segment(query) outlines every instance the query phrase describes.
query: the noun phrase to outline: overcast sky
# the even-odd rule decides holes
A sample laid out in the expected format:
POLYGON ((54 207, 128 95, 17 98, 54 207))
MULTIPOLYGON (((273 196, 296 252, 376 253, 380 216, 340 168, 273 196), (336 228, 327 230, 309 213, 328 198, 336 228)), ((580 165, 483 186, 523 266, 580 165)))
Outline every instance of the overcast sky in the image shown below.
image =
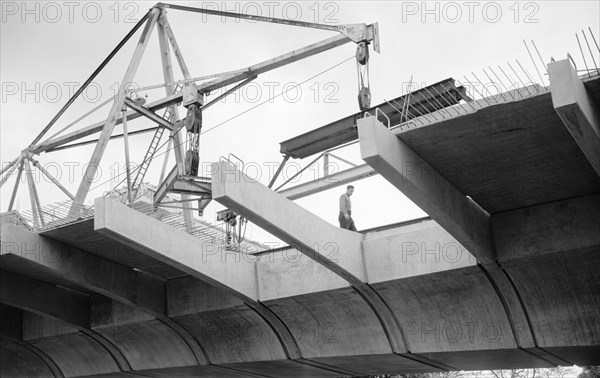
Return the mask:
MULTIPOLYGON (((192 6, 329 24, 380 23, 381 54, 371 52, 370 81, 373 105, 401 96, 411 76, 419 84, 429 84, 452 77, 461 81, 472 72, 482 78, 482 68, 502 66, 517 59, 537 81, 537 73, 522 41, 535 42, 545 64, 552 58, 563 60, 570 51, 580 68, 584 66, 574 33, 591 28, 598 42, 600 19, 600 1, 401 2, 397 1, 301 2, 178 2, 192 6)), ((1 68, 2 96, 0 126, 1 145, 0 160, 3 165, 17 156, 44 127, 70 96, 154 3, 148 2, 70 2, 30 3, 2 1, 1 48, 1 68)), ((266 184, 270 181, 269 169, 281 161, 280 142, 358 111, 356 63, 352 59, 322 74, 355 54, 355 45, 348 44, 260 76, 254 83, 204 113, 204 131, 217 126, 201 137, 200 152, 202 164, 218 160, 220 156, 234 153, 251 166, 262 167, 259 179, 266 184), (268 98, 305 81, 303 85, 273 99, 268 98)), ((196 77, 245 67, 335 35, 334 32, 221 18, 169 10, 168 17, 191 74, 196 77)), ((359 229, 392 223, 425 215, 393 187, 378 176, 356 183, 352 209, 359 229)), ((139 31, 96 79, 93 85, 48 133, 46 138, 110 97, 121 81, 139 36, 139 31)), ((58 173, 65 186, 75 193, 93 149, 88 146, 35 157, 51 172, 58 173)), ((110 178, 124 171, 123 140, 110 142, 103 158, 99 175, 87 200, 92 200, 115 186, 121 180, 110 178)), ((162 83, 156 28, 134 80, 139 87, 162 83)), ((337 224, 337 200, 344 188, 337 188, 297 202, 332 223, 337 224)), ((67 199, 62 193, 37 174, 42 204, 67 199)), ((152 134, 130 138, 132 161, 141 162, 152 134)), ((111 107, 105 106, 71 130, 105 118, 111 107)), ((26 184, 21 184, 17 198, 18 209, 30 208, 26 184)), ((6 210, 14 182, 13 177, 1 189, 2 212, 6 210)), ((162 155, 151 167, 146 179, 156 185, 163 159, 162 155)), ((139 92, 151 102, 164 97, 164 89, 139 92)), ((355 147, 338 154, 360 164, 360 155, 355 147)), ((149 121, 130 122, 130 131, 153 126, 149 121)), ((308 161, 295 161, 295 166, 283 173, 289 177, 308 161)), ((207 220, 214 221, 214 211, 221 206, 212 205, 206 215, 207 220)), ((264 234, 253 228, 248 235, 261 240, 264 234)), ((314 170, 309 170, 304 180, 314 177, 314 170)), ((175 69, 176 79, 182 79, 181 71, 175 69)), ((541 70, 541 62, 534 51, 536 63, 541 70)), ((544 84, 549 84, 542 69, 544 84)))

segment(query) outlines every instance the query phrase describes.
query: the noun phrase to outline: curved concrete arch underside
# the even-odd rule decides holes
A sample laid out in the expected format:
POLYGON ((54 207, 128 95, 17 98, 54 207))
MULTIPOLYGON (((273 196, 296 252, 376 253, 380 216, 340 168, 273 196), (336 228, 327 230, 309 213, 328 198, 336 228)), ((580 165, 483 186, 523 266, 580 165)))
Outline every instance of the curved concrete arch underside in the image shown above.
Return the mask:
MULTIPOLYGON (((251 304, 227 291, 185 274, 165 279, 168 317, 181 328, 175 329, 161 318, 100 294, 81 292, 89 307, 90 327, 68 324, 58 308, 54 313, 3 295, 2 376, 71 376, 135 374, 150 376, 314 375, 319 376, 357 375, 399 371, 430 371, 446 369, 480 369, 596 363, 600 348, 599 309, 598 305, 600 257, 597 246, 522 257, 501 262, 495 266, 482 266, 433 220, 365 236, 365 247, 373 255, 366 269, 379 269, 379 274, 368 284, 387 306, 398 326, 402 350, 394 350, 381 316, 355 288, 313 260, 293 250, 264 255, 257 263, 264 300, 251 304), (291 346, 286 344, 281 330, 269 321, 277 318, 291 337, 291 346), (320 291, 310 287, 316 276, 326 277, 320 291), (200 347, 191 347, 182 332, 187 333, 200 347), (265 317, 261 311, 271 312, 271 318, 265 317), (296 295, 284 296, 283 290, 296 295)), ((4 268, 17 265, 24 257, 3 247, 4 268)), ((23 240, 28 231, 5 227, 1 241, 6 244, 13 233, 23 240)), ((12 290, 13 274, 17 279, 25 276, 4 271, 2 291, 12 290)), ((57 272, 26 279, 36 282, 42 277, 51 283, 58 279, 57 272)), ((80 311, 77 304, 64 301, 65 311, 80 311)), ((36 302, 35 292, 27 297, 36 302)))
MULTIPOLYGON (((239 254, 207 243, 106 197, 96 200, 94 219, 77 222, 37 234, 17 225, 3 225, 1 235, 0 376, 112 377, 233 376, 349 376, 373 374, 600 364, 600 196, 600 179, 573 137, 567 132, 549 92, 523 100, 529 109, 544 116, 542 124, 515 126, 514 119, 522 110, 515 103, 501 104, 453 120, 396 135, 372 118, 358 126, 363 158, 388 180, 429 212, 432 217, 361 235, 332 226, 221 161, 213 167, 213 197, 289 243, 291 247, 254 256, 239 254), (443 166, 443 158, 459 165, 471 130, 482 127, 482 115, 494 136, 480 146, 489 156, 477 156, 479 164, 508 161, 505 155, 522 151, 522 168, 538 167, 557 149, 570 153, 554 167, 554 175, 525 182, 509 178, 490 187, 489 182, 444 177, 445 198, 455 198, 447 208, 443 198, 435 203, 435 190, 396 171, 386 148, 403 149, 407 145, 437 172, 452 172, 443 166), (493 188, 506 191, 511 182, 523 192, 514 206, 507 194, 494 203, 493 188), (456 150, 433 151, 432 139, 452 143, 451 132, 462 135, 456 150), (504 148, 504 137, 514 143, 541 135, 556 142, 504 148), (455 192, 470 194, 479 207, 461 204, 455 192), (576 170, 580 185, 563 184, 576 170), (519 138, 502 130, 518 127, 519 138), (473 219, 484 224, 468 228, 473 219)), ((598 97, 598 80, 587 91, 598 97)))

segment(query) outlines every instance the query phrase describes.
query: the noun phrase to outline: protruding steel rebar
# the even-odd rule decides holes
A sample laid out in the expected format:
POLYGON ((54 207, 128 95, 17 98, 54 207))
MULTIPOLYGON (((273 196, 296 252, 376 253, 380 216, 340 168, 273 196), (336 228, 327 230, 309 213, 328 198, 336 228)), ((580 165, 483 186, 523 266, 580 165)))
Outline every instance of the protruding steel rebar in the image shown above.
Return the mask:
POLYGON ((524 39, 523 42, 532 61, 532 63, 541 81, 541 84, 544 85, 544 81, 542 76, 539 71, 533 57, 524 39))
POLYGON ((493 70, 489 65, 488 67, 490 70, 498 80, 504 87, 507 92, 508 95, 514 100, 515 100, 515 98, 510 91, 499 77, 493 70))
POLYGON ((590 53, 594 66, 595 67, 597 72, 600 73, 600 70, 599 70, 595 60, 593 52, 591 48, 588 40, 584 30, 582 28, 582 32, 586 42, 586 44, 590 53))
POLYGON ((547 74, 549 74, 548 71, 547 67, 543 60, 539 51, 536 46, 534 41, 533 40, 531 41, 535 49, 544 69, 546 70, 547 74))
POLYGON ((575 33, 575 34, 580 51, 584 62, 584 64, 586 68, 587 73, 589 74, 589 70, 590 71, 588 67, 587 62, 585 58, 584 52, 581 46, 581 44, 577 33, 575 33))

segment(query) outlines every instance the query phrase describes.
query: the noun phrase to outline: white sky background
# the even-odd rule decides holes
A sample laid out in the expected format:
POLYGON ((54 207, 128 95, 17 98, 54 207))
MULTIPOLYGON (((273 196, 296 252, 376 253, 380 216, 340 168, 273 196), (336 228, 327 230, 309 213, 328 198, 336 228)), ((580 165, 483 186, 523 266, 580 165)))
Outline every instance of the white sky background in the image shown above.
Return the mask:
MULTIPOLYGON (((461 81, 472 72, 484 80, 483 68, 503 66, 517 58, 533 78, 537 75, 522 40, 534 40, 545 62, 564 59, 569 51, 582 69, 583 63, 574 33, 591 27, 598 42, 600 19, 600 1, 401 2, 397 1, 299 2, 204 2, 178 2, 178 4, 330 24, 365 23, 379 22, 382 54, 371 52, 370 79, 373 105, 401 96, 411 76, 415 82, 430 84, 451 77, 461 81)), ((15 158, 36 136, 69 98, 75 87, 84 81, 154 2, 74 2, 30 3, 2 1, 1 46, 1 67, 2 97, 0 123, 1 150, 0 161, 3 165, 15 158)), ((266 184, 271 179, 268 166, 281 162, 278 143, 358 111, 356 63, 353 59, 301 85, 301 93, 293 90, 269 102, 268 97, 307 79, 354 55, 355 45, 351 43, 262 75, 251 86, 204 112, 204 131, 263 102, 268 102, 202 135, 200 147, 201 164, 218 160, 221 155, 235 154, 254 167, 262 166, 260 181, 266 184)), ((331 32, 281 25, 265 24, 169 10, 168 17, 191 74, 196 77, 245 67, 335 35, 331 32)), ((426 215, 383 179, 376 177, 356 182, 353 203, 353 213, 358 228, 363 229, 426 215)), ((142 29, 137 33, 95 80, 96 84, 65 113, 44 139, 111 96, 122 79, 142 29)), ((35 157, 75 194, 94 145, 35 157)), ((110 141, 102 160, 100 173, 87 200, 92 200, 115 186, 124 176, 111 181, 111 176, 124 172, 123 140, 110 141)), ((162 74, 155 29, 135 79, 139 87, 162 83, 162 74)), ((296 202, 337 226, 338 198, 345 188, 337 188, 296 202)), ((66 196, 36 172, 41 201, 45 204, 65 200, 66 196)), ((152 134, 130 137, 131 159, 139 163, 142 159, 152 134)), ((17 207, 22 211, 30 207, 26 183, 21 183, 17 197, 17 207)), ((15 179, 11 178, 1 189, 1 210, 6 211, 15 179)), ((145 180, 157 184, 163 156, 153 162, 145 180)), ((106 106, 75 127, 84 127, 107 116, 111 106, 106 106)), ((361 163, 357 147, 336 153, 357 163, 361 163)), ((155 126, 150 121, 138 120, 129 123, 129 131, 155 126)), ((154 101, 164 97, 164 89, 139 93, 154 101)), ((254 226, 247 236, 259 241, 270 239, 254 226)), ((219 205, 212 204, 204 216, 213 222, 219 205)), ((173 56, 176 80, 183 79, 173 56)), ((309 170, 302 180, 315 179, 314 172, 309 170)), ((297 171, 293 166, 286 173, 288 178, 297 171)), ((311 157, 296 163, 304 166, 311 157)), ((114 132, 120 134, 123 127, 117 126, 114 132)), ((541 65, 534 51, 535 64, 541 65)), ((171 155, 169 169, 175 161, 171 155)))

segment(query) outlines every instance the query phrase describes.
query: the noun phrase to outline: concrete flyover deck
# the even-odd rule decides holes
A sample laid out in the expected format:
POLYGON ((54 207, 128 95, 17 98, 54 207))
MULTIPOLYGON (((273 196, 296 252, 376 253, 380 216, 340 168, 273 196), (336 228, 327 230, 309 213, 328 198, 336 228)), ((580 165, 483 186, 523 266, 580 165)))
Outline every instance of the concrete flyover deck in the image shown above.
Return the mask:
MULTIPOLYGON (((373 118, 358 123, 358 132, 365 161, 430 213, 431 218, 361 234, 338 229, 222 161, 213 165, 213 198, 250 219, 288 243, 292 247, 253 255, 230 251, 223 244, 204 241, 105 196, 96 200, 94 218, 35 233, 22 225, 2 224, 0 239, 0 376, 207 377, 351 376, 392 373, 600 364, 600 181, 593 165, 593 151, 573 131, 594 124, 599 100, 600 79, 588 79, 573 96, 545 92, 523 100, 486 107, 468 115, 412 130, 389 130, 373 118)), ((556 66, 557 72, 566 75, 564 66, 556 66)))

